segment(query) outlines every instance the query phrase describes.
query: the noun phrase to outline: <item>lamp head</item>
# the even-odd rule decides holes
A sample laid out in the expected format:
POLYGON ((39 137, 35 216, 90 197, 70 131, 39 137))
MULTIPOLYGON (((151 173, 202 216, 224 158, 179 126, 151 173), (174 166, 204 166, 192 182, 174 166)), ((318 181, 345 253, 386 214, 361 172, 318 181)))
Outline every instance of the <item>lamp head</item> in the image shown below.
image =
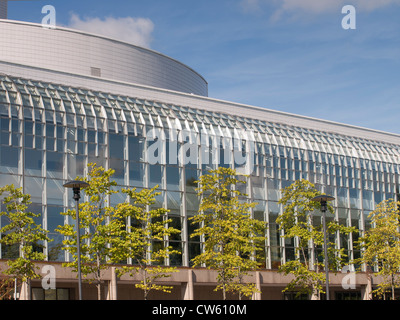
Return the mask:
POLYGON ((80 198, 80 190, 81 188, 85 188, 89 186, 89 183, 85 182, 86 181, 72 180, 74 181, 69 181, 63 185, 64 187, 68 188, 72 188, 74 193, 74 198, 75 200, 79 200, 80 198))
POLYGON ((311 199, 311 201, 318 202, 320 202, 321 206, 321 210, 322 212, 326 212, 327 208, 327 202, 335 200, 336 199, 332 196, 328 195, 319 195, 311 199))

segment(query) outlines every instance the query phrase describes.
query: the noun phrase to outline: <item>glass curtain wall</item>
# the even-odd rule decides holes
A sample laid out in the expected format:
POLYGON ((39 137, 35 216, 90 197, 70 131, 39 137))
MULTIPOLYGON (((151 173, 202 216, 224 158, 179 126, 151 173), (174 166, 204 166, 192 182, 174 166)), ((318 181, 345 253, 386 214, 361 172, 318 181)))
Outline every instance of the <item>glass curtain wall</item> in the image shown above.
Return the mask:
MULTIPOLYGON (((158 185, 160 193, 155 206, 169 208, 173 226, 181 230, 181 234, 168 238, 169 243, 183 253, 169 257, 168 264, 178 266, 190 266, 190 260, 200 252, 202 239, 189 237, 195 228, 187 219, 197 213, 200 201, 195 190, 198 177, 219 166, 229 166, 249 175, 243 191, 248 194, 248 200, 258 203, 253 212, 254 217, 268 222, 268 239, 262 259, 264 268, 275 269, 283 262, 294 258, 296 239, 281 239, 276 220, 282 209, 278 203, 281 189, 300 179, 306 179, 315 184, 319 190, 334 196, 335 219, 346 225, 357 226, 361 233, 370 227, 367 216, 381 200, 398 199, 400 146, 299 127, 174 105, 24 79, 0 76, 0 180, 2 185, 11 184, 23 187, 23 191, 32 196, 31 211, 41 213, 42 225, 49 230, 53 240, 45 250, 50 261, 62 261, 68 259, 59 249, 62 238, 53 230, 66 221, 59 213, 74 206, 71 189, 62 188, 64 182, 86 174, 86 163, 94 162, 106 168, 115 168, 114 178, 119 188, 126 187, 146 188, 158 185)), ((336 244, 346 250, 351 259, 360 255, 353 246, 354 238, 337 235, 336 244)), ((111 197, 110 204, 128 201, 125 197, 119 194, 111 197)), ((0 252, 2 258, 11 257, 15 252, 3 246, 0 252)))

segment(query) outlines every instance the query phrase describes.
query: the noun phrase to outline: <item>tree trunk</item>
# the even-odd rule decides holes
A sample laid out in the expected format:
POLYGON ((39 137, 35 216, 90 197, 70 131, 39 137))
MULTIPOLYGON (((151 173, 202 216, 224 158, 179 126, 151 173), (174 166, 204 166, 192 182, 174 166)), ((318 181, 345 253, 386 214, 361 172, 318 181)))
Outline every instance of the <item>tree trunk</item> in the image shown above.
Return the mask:
POLYGON ((96 257, 97 267, 97 292, 98 300, 102 300, 101 283, 101 277, 100 260, 99 253, 97 253, 97 259, 96 257))
POLYGON ((317 287, 317 286, 313 284, 312 287, 311 301, 312 300, 320 300, 320 292, 317 287))
POLYGON ((394 276, 392 273, 391 278, 391 284, 392 296, 392 300, 395 300, 395 293, 394 289, 395 290, 394 280, 394 276))
POLYGON ((98 300, 102 300, 101 289, 101 284, 99 280, 96 286, 97 288, 97 298, 98 300))
POLYGON ((146 266, 143 271, 144 273, 143 279, 144 289, 144 300, 147 300, 149 291, 147 289, 147 273, 146 266))

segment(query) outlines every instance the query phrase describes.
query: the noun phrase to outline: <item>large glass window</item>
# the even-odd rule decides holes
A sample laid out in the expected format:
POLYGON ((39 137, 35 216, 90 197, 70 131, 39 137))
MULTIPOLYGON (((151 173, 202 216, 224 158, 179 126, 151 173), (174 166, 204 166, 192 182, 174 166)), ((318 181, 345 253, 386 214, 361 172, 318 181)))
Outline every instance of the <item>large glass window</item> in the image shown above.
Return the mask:
POLYGON ((364 190, 362 191, 363 197, 363 208, 367 210, 373 210, 373 192, 370 190, 364 190))
POLYGON ((167 190, 177 191, 180 190, 180 175, 181 169, 178 167, 170 166, 166 166, 166 174, 167 190))
POLYGON ((198 195, 195 193, 186 193, 186 210, 191 211, 195 211, 198 212, 200 203, 198 195))
POLYGON ((47 198, 47 204, 58 205, 62 205, 63 203, 63 197, 64 191, 63 182, 62 180, 50 179, 48 177, 47 182, 47 194, 46 192, 47 198))
POLYGON ((48 259, 51 261, 64 261, 64 252, 62 249, 62 244, 63 236, 54 230, 64 224, 64 216, 60 214, 63 210, 63 206, 53 206, 47 205, 47 230, 49 231, 48 235, 53 241, 48 242, 48 259))
MULTIPOLYGON (((172 266, 182 266, 183 264, 182 259, 184 252, 184 246, 182 242, 176 241, 169 241, 169 244, 172 248, 172 250, 176 250, 180 253, 170 254, 169 257, 169 265, 172 266)), ((178 225, 175 227, 179 227, 179 225, 178 225)))
POLYGON ((134 136, 130 136, 128 137, 129 149, 129 160, 133 161, 140 162, 144 161, 144 145, 145 141, 143 138, 134 136))
POLYGON ((87 157, 79 155, 69 154, 67 156, 68 177, 69 180, 73 180, 78 176, 83 176, 87 163, 86 162, 86 158, 87 157))
POLYGON ((196 180, 197 182, 199 177, 198 174, 198 170, 194 170, 189 168, 185 168, 186 189, 186 191, 193 192, 195 192, 195 188, 197 188, 197 185, 196 180))
POLYGON ((129 183, 131 187, 144 187, 145 185, 145 180, 144 182, 145 174, 145 164, 141 163, 131 162, 129 164, 129 183))
POLYGON ((120 159, 124 159, 124 149, 125 151, 124 142, 124 137, 123 135, 115 134, 110 134, 109 137, 109 141, 110 141, 109 145, 110 151, 110 157, 113 158, 120 159))
POLYGON ((124 160, 111 158, 110 161, 110 168, 114 169, 115 171, 113 178, 119 186, 120 185, 125 185, 125 164, 124 160))
POLYGON ((338 202, 338 206, 341 207, 348 207, 348 191, 346 188, 338 187, 337 190, 338 202))
POLYGON ((178 192, 169 191, 169 189, 168 188, 166 193, 167 195, 167 206, 168 210, 179 213, 180 207, 181 209, 182 199, 182 194, 184 193, 178 192))
POLYGON ((350 193, 349 191, 350 197, 350 204, 351 208, 353 208, 360 209, 360 205, 361 199, 360 194, 360 190, 352 188, 350 188, 350 193))
POLYGON ((274 201, 278 201, 280 196, 280 185, 279 180, 275 179, 267 179, 267 185, 268 195, 267 199, 270 200, 274 201))
POLYGON ((163 188, 163 166, 159 165, 149 165, 149 177, 150 175, 149 183, 149 187, 151 188, 156 186, 157 184, 159 188, 163 188))
POLYGON ((44 179, 37 177, 30 177, 26 176, 24 180, 25 184, 24 189, 24 193, 31 195, 31 201, 35 203, 42 203, 42 199, 44 191, 44 179))
POLYGON ((20 149, 18 148, 11 147, 5 146, 1 146, 0 149, 0 172, 4 173, 17 174, 18 172, 18 168, 20 157, 20 149))
POLYGON ((30 149, 25 149, 25 174, 27 175, 38 176, 42 176, 43 153, 43 151, 30 149))
POLYGON ((46 162, 47 176, 53 178, 59 178, 59 179, 63 178, 64 160, 64 156, 62 153, 54 152, 50 152, 48 151, 46 155, 47 160, 46 158, 47 164, 46 162))

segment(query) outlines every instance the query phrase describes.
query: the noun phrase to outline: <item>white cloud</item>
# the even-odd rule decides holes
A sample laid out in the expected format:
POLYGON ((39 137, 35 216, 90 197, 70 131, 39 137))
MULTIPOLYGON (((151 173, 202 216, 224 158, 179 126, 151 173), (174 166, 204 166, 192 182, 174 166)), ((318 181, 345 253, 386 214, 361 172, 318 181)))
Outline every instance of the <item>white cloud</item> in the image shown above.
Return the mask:
POLYGON ((353 5, 357 8, 362 10, 371 11, 376 9, 382 7, 393 4, 400 4, 399 0, 341 0, 325 0, 321 1, 309 0, 282 0, 282 9, 287 10, 292 10, 301 9, 312 12, 316 13, 323 12, 327 12, 338 7, 341 7, 348 4, 353 5))
POLYGON ((363 11, 371 11, 391 5, 400 5, 400 0, 241 0, 241 5, 245 11, 253 11, 260 8, 262 4, 267 4, 271 5, 275 8, 275 12, 272 15, 274 19, 279 18, 282 14, 287 12, 299 14, 300 13, 315 14, 331 12, 336 12, 345 5, 351 5, 355 6, 357 10, 359 9, 363 11))
POLYGON ((86 18, 82 19, 76 14, 72 14, 69 22, 68 27, 113 38, 140 46, 149 48, 152 40, 152 33, 154 29, 154 24, 150 19, 144 18, 137 18, 129 17, 121 18, 107 17, 103 20, 99 18, 86 18))

